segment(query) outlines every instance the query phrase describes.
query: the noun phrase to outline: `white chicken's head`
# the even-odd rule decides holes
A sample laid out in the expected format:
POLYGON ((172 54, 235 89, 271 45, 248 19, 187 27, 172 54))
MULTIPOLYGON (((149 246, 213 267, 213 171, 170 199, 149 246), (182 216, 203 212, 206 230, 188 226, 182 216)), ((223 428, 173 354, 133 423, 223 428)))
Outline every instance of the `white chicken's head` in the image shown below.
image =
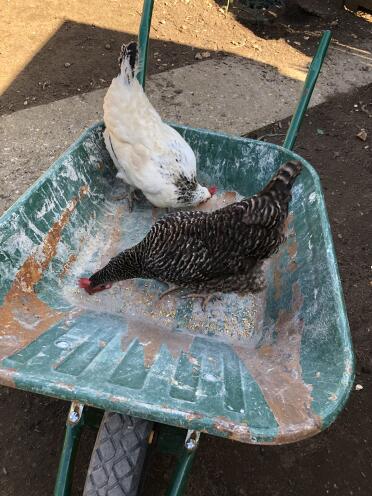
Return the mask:
POLYGON ((208 188, 198 183, 196 177, 188 178, 185 176, 180 176, 175 183, 177 190, 177 202, 178 206, 195 206, 206 201, 211 198, 212 195, 216 193, 217 189, 214 185, 208 188))
POLYGON ((214 189, 215 187, 208 188, 199 184, 198 184, 192 195, 190 195, 189 199, 191 200, 187 201, 187 198, 182 198, 181 196, 181 200, 180 205, 189 206, 196 206, 209 200, 213 195, 215 190, 214 189))
POLYGON ((217 189, 215 186, 207 187, 200 185, 195 178, 191 180, 184 178, 180 179, 178 177, 176 181, 172 180, 164 184, 159 192, 151 193, 147 191, 143 191, 144 195, 152 205, 161 208, 179 208, 196 206, 208 200, 216 193, 217 189))

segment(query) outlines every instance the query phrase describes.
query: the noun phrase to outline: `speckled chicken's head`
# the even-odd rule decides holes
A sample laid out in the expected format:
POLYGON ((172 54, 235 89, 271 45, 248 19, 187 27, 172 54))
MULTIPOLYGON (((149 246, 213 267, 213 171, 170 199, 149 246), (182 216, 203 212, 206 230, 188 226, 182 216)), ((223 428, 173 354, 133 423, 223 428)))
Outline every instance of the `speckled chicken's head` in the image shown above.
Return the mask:
POLYGON ((110 260, 108 264, 88 278, 82 278, 78 280, 79 287, 85 290, 89 294, 93 294, 110 288, 114 282, 130 279, 137 277, 141 277, 142 274, 137 251, 135 247, 126 250, 110 260))

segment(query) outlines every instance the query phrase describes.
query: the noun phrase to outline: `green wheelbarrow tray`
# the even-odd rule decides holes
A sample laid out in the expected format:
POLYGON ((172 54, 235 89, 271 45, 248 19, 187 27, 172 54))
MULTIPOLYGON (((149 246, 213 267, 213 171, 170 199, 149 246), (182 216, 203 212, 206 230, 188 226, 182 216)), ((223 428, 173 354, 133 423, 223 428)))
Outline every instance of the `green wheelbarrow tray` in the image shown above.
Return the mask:
POLYGON ((291 151, 275 145, 182 126, 174 126, 190 144, 197 156, 201 180, 218 186, 219 194, 201 208, 216 208, 261 189, 282 162, 289 159, 300 159, 304 168, 294 187, 288 223, 288 240, 266 266, 267 289, 260 294, 244 296, 226 295, 202 312, 199 300, 187 301, 173 294, 159 301, 158 296, 165 286, 155 281, 138 279, 117 284, 110 290, 91 296, 77 288, 77 277, 88 275, 119 251, 140 240, 163 211, 152 207, 146 202, 136 204, 133 212, 129 214, 125 201, 114 201, 122 186, 103 143, 101 123, 89 129, 5 214, 0 221, 1 272, 0 299, 0 382, 5 385, 129 414, 162 423, 200 431, 249 443, 281 444, 307 438, 327 427, 335 418, 346 400, 353 380, 353 359, 348 324, 325 205, 318 177, 311 165, 291 151))

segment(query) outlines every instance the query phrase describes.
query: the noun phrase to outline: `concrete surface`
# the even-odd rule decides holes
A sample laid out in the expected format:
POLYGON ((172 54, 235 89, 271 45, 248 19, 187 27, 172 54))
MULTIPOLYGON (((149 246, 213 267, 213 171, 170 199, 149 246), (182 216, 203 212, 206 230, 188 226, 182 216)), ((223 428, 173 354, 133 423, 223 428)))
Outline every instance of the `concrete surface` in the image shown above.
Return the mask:
MULTIPOLYGON (((303 82, 281 75, 273 67, 242 58, 228 57, 221 60, 209 60, 152 76, 147 85, 147 91, 154 105, 160 112, 163 118, 197 127, 203 127, 238 134, 246 133, 291 115, 300 94, 303 82)), ((11 205, 68 146, 78 137, 82 130, 102 118, 102 99, 107 89, 104 89, 31 108, 0 117, 0 181, 2 185, 0 193, 0 214, 11 205)), ((329 53, 310 105, 316 105, 326 100, 330 96, 372 83, 372 51, 348 50, 336 45, 329 53)))
MULTIPOLYGON (((148 86, 148 91, 152 102, 165 118, 196 127, 202 127, 241 135, 292 115, 301 93, 306 73, 299 74, 302 80, 294 79, 281 74, 271 66, 243 58, 227 57, 221 60, 212 60, 167 72, 154 76, 148 86)), ((322 103, 328 98, 338 93, 344 93, 372 82, 372 52, 364 59, 359 52, 340 51, 340 46, 330 50, 324 64, 310 104, 312 106, 322 103)))

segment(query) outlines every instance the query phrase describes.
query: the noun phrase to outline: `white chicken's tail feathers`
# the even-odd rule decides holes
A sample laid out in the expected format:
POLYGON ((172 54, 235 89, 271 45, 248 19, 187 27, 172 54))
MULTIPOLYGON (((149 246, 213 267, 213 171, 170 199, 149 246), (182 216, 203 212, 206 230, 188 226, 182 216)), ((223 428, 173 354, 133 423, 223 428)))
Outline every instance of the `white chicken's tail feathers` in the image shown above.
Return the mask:
POLYGON ((139 70, 139 66, 138 62, 139 56, 137 43, 133 41, 126 45, 124 44, 122 45, 119 58, 118 60, 120 68, 121 75, 123 79, 124 83, 129 84, 133 81, 137 74, 139 70))

